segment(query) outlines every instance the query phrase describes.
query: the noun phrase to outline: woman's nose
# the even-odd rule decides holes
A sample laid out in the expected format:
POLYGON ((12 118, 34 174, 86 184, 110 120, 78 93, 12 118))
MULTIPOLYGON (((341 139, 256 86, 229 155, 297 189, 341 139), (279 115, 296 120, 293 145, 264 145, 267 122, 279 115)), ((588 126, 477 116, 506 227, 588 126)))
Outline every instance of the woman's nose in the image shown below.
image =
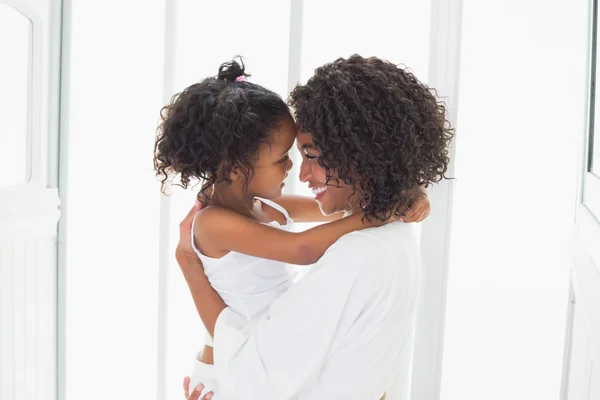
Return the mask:
POLYGON ((311 175, 310 173, 310 169, 307 162, 303 159, 301 162, 299 177, 300 181, 302 182, 306 182, 310 179, 311 175))

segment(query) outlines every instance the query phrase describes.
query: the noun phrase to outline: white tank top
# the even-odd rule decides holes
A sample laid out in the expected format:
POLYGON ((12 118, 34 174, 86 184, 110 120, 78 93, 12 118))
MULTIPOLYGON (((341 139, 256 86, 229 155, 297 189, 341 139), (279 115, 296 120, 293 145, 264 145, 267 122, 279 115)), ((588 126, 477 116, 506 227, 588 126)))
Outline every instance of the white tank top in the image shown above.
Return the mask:
MULTIPOLYGON (((219 294, 227 305, 234 311, 249 320, 256 318, 264 312, 272 302, 289 288, 292 282, 292 274, 285 263, 256 257, 232 251, 220 258, 211 258, 201 253, 194 243, 194 229, 192 224, 192 244, 194 249, 204 266, 204 271, 211 285, 219 294)), ((270 200, 258 199, 263 203, 281 212, 286 217, 286 225, 281 225, 276 221, 264 224, 288 231, 292 230, 293 222, 284 208, 270 200)))

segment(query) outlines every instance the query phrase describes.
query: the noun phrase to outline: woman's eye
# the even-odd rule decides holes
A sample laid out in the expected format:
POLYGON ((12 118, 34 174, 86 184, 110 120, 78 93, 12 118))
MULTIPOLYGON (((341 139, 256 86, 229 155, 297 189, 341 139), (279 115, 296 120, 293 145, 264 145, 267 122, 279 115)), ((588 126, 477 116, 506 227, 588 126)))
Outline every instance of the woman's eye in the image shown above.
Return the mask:
POLYGON ((312 160, 317 158, 316 156, 312 156, 312 155, 305 154, 305 156, 308 160, 312 160))

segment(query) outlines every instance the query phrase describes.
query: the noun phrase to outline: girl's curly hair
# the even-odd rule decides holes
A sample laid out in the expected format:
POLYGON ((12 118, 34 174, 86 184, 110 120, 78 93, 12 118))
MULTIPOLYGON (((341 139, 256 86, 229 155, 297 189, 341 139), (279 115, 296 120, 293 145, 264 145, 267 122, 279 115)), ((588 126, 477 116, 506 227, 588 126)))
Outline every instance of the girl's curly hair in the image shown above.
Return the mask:
POLYGON ((301 132, 312 134, 314 145, 320 153, 318 163, 326 169, 328 182, 341 180, 355 189, 360 188, 361 197, 360 201, 367 219, 385 220, 394 213, 398 217, 403 216, 406 210, 419 194, 415 189, 420 185, 427 186, 444 178, 449 164, 448 147, 454 134, 446 118, 446 109, 426 85, 419 82, 412 73, 389 62, 373 57, 365 59, 357 54, 346 59, 342 58, 316 69, 314 74, 305 85, 297 86, 291 94, 290 105, 295 109, 296 121, 301 132))
POLYGON ((203 181, 199 196, 202 201, 207 202, 206 191, 214 184, 223 181, 230 182, 229 176, 234 166, 240 168, 247 184, 253 173, 252 163, 256 158, 261 145, 270 143, 270 134, 275 126, 287 117, 291 118, 289 108, 279 95, 259 85, 245 81, 246 74, 243 62, 240 57, 222 64, 216 77, 210 77, 185 89, 172 97, 171 103, 162 108, 161 115, 162 123, 158 126, 154 155, 154 167, 157 176, 161 177, 163 193, 169 174, 179 174, 179 185, 186 189, 191 181, 197 179, 203 181))

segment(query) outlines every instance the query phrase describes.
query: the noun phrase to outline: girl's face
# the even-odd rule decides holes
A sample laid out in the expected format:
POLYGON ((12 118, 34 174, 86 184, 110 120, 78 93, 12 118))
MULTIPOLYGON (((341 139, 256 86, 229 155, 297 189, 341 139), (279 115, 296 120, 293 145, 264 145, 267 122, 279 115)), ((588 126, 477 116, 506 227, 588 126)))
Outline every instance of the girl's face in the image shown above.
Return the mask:
POLYGON ((315 196, 315 199, 324 215, 330 215, 339 212, 352 211, 359 208, 358 202, 360 198, 360 194, 358 190, 354 191, 352 187, 344 183, 343 180, 336 181, 337 174, 335 171, 331 171, 330 179, 328 184, 326 170, 318 164, 318 158, 320 154, 314 146, 311 133, 299 133, 296 137, 297 147, 301 154, 302 158, 302 162, 300 170, 300 181, 307 183, 315 196))
POLYGON ((258 159, 254 164, 254 172, 248 186, 248 192, 254 196, 269 199, 275 199, 281 196, 285 180, 293 164, 289 156, 289 152, 294 142, 296 135, 296 127, 291 117, 284 119, 275 129, 272 134, 270 146, 265 145, 259 150, 258 159))

